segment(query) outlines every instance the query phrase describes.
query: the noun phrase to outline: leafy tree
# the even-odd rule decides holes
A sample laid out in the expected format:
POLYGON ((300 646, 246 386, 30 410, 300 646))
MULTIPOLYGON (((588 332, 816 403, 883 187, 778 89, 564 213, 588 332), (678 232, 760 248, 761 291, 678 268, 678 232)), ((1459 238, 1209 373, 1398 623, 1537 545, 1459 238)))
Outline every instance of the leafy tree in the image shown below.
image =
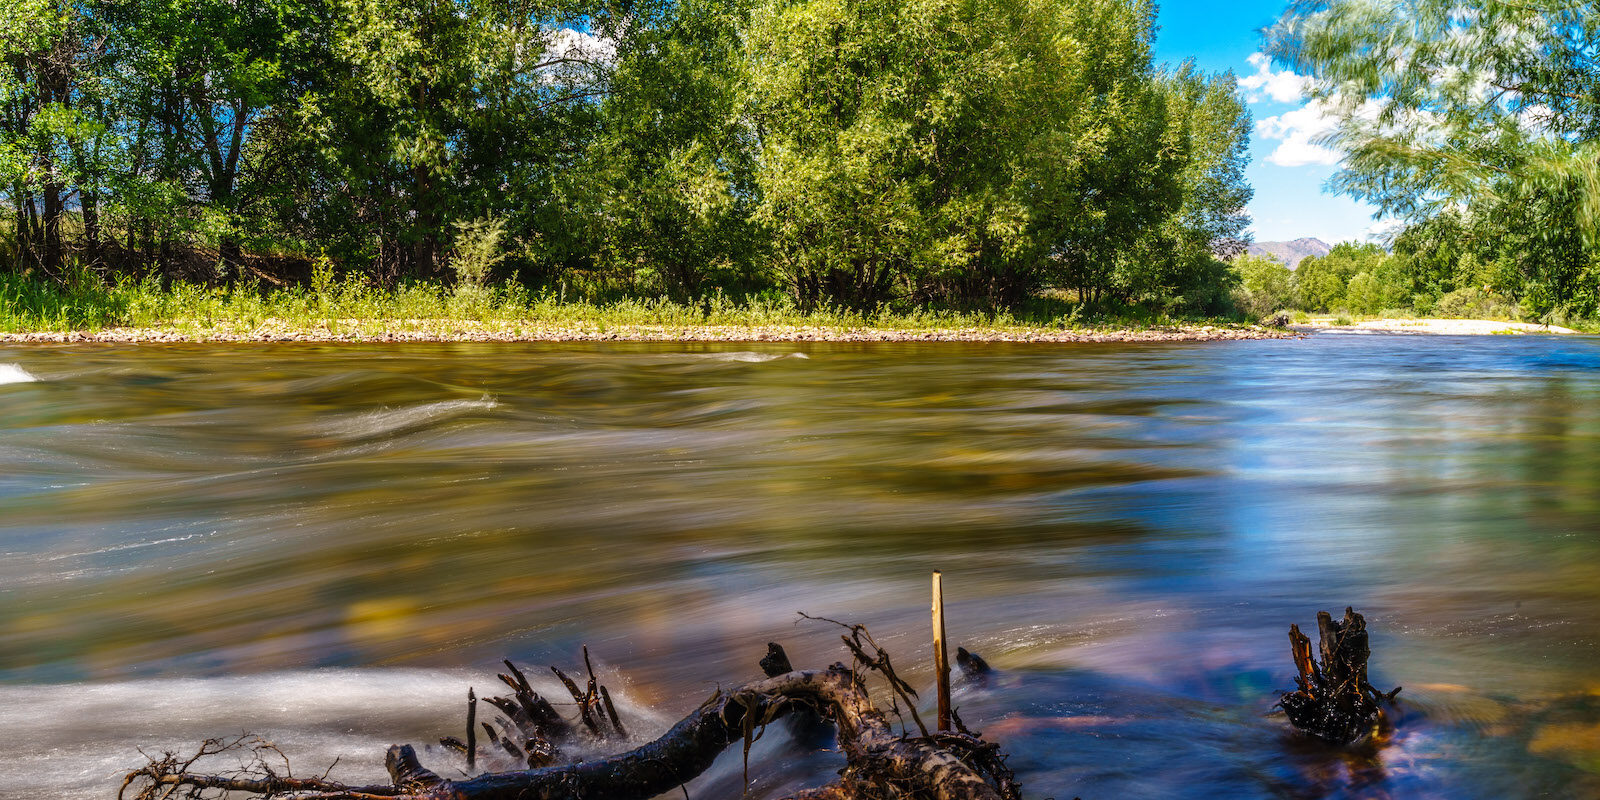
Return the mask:
POLYGON ((1423 302, 1474 286, 1520 298, 1534 313, 1595 313, 1595 265, 1600 224, 1600 6, 1590 0, 1403 0, 1381 3, 1358 0, 1300 0, 1269 34, 1269 49, 1278 59, 1313 77, 1313 97, 1340 121, 1328 140, 1347 154, 1335 186, 1420 225, 1418 233, 1401 239, 1414 294, 1423 302))
POLYGON ((1293 278, 1293 273, 1283 262, 1269 256, 1241 255, 1232 262, 1232 267, 1239 276, 1241 289, 1243 295, 1239 303, 1243 310, 1255 316, 1263 315, 1291 306, 1295 300, 1293 278))
MULTIPOLYGON (((965 281, 979 263, 1000 261, 1028 247, 1028 199, 1012 191, 1014 175, 1038 166, 1028 162, 1034 148, 1048 147, 1056 104, 1047 96, 1062 72, 1053 10, 1032 2, 957 2, 947 0, 769 0, 755 6, 746 38, 747 71, 752 82, 752 122, 761 139, 757 177, 762 199, 756 217, 772 231, 779 267, 799 301, 809 306, 831 299, 859 307, 872 307, 915 285, 946 280, 965 281), (1018 124, 1025 107, 1035 124, 1018 124)), ((994 265, 995 277, 1005 281, 1004 265, 994 265)))
POLYGON ((1409 280, 1396 268, 1399 262, 1395 259, 1386 257, 1377 264, 1375 269, 1359 271, 1350 278, 1346 286, 1345 301, 1348 310, 1362 314, 1373 314, 1389 309, 1398 308, 1409 303, 1411 294, 1407 291, 1409 280))
POLYGON ((1570 212, 1573 195, 1536 190, 1499 202, 1481 201, 1471 208, 1443 213, 1405 230, 1396 240, 1397 265, 1420 309, 1450 293, 1471 289, 1502 295, 1521 303, 1527 313, 1542 317, 1553 314, 1583 317, 1593 316, 1600 308, 1600 271, 1597 251, 1586 245, 1578 228, 1551 224, 1551 218, 1570 212))
POLYGON ((211 280, 255 272, 291 276, 312 262, 366 270, 378 280, 455 279, 469 290, 508 272, 535 284, 572 272, 629 290, 692 299, 715 287, 789 290, 802 304, 871 307, 896 300, 1015 306, 1046 286, 1073 289, 1084 300, 1220 311, 1236 279, 1212 254, 1238 249, 1249 190, 1241 178, 1249 123, 1228 75, 1204 75, 1187 64, 1159 71, 1150 60, 1154 10, 1149 0, 600 0, 575 4, 536 0, 0 0, 0 190, 13 212, 16 264, 60 276, 72 257, 122 272, 211 280))
POLYGON ((1359 0, 1297 0, 1269 34, 1269 50, 1282 61, 1315 78, 1312 93, 1340 118, 1331 140, 1348 153, 1338 186, 1378 204, 1383 210, 1419 218, 1452 202, 1494 198, 1510 187, 1574 188, 1580 194, 1579 218, 1591 232, 1600 220, 1600 55, 1600 5, 1586 0, 1487 0, 1466 4, 1453 0, 1404 0, 1376 3, 1359 0))
POLYGON ((1152 88, 1162 99, 1150 116, 1165 123, 1152 153, 1138 166, 1163 173, 1147 184, 1150 190, 1128 199, 1143 199, 1143 212, 1148 215, 1129 241, 1108 242, 1119 247, 1110 286, 1111 295, 1120 301, 1153 300, 1200 313, 1223 313, 1228 302, 1229 271, 1215 256, 1233 257, 1243 251, 1249 218, 1243 211, 1253 192, 1242 176, 1248 160, 1250 120, 1235 91, 1236 81, 1230 72, 1212 76, 1197 73, 1189 63, 1172 72, 1157 75, 1152 88))
POLYGON ((1328 311, 1343 306, 1345 286, 1349 276, 1340 274, 1333 266, 1324 265, 1320 257, 1310 256, 1301 260, 1294 272, 1295 293, 1298 307, 1308 311, 1328 311))
POLYGON ((1307 311, 1330 311, 1343 308, 1349 310, 1346 294, 1349 281, 1361 272, 1376 272, 1379 264, 1388 256, 1380 245, 1344 242, 1334 246, 1326 256, 1304 258, 1295 269, 1295 284, 1300 306, 1307 311))
POLYGON ((1248 123, 1227 76, 1206 77, 1187 67, 1158 76, 1149 61, 1154 9, 1147 3, 1112 0, 956 2, 952 0, 768 0, 755 6, 746 40, 747 73, 752 81, 751 126, 760 138, 757 220, 769 227, 780 272, 803 305, 832 300, 869 307, 896 296, 1015 304, 1045 283, 1072 288, 1087 298, 1128 301, 1173 294, 1182 285, 1216 286, 1226 270, 1209 268, 1214 241, 1239 235, 1247 192, 1241 177, 1248 123))
POLYGON ((105 19, 110 38, 107 46, 118 62, 109 79, 115 103, 109 123, 121 133, 128 151, 112 193, 119 213, 130 229, 141 229, 145 248, 158 247, 169 259, 173 248, 203 243, 217 247, 221 261, 235 269, 242 260, 242 239, 256 226, 252 209, 265 189, 257 172, 267 154, 252 146, 254 134, 266 115, 292 101, 303 89, 322 48, 317 36, 326 32, 326 14, 295 0, 133 0, 106 4, 98 13, 105 19))
POLYGON ((766 239, 751 218, 758 194, 754 181, 756 137, 745 119, 744 57, 740 34, 748 14, 738 3, 687 0, 672 7, 663 19, 638 34, 633 48, 619 60, 584 167, 570 173, 567 191, 590 210, 592 246, 601 265, 681 301, 702 294, 708 282, 749 287, 760 282, 755 262, 766 239))
POLYGON ((511 238, 528 236, 533 219, 549 209, 553 195, 550 173, 563 148, 576 153, 572 141, 558 135, 568 123, 587 129, 584 120, 550 119, 572 109, 588 114, 583 101, 600 95, 604 69, 598 56, 585 49, 586 38, 564 31, 552 9, 517 3, 440 0, 396 5, 368 0, 334 0, 327 63, 314 91, 300 96, 289 112, 307 182, 295 191, 319 204, 306 212, 310 235, 329 239, 344 260, 372 260, 380 274, 390 279, 405 275, 432 277, 440 274, 456 222, 492 217, 505 217, 511 238))
POLYGON ((1395 240, 1395 257, 1411 284, 1413 305, 1419 312, 1429 312, 1439 297, 1477 281, 1477 276, 1462 273, 1463 259, 1470 259, 1472 244, 1463 214, 1458 211, 1446 211, 1404 229, 1395 240))
POLYGON ((83 5, 55 0, 11 0, 0 19, 0 95, 4 104, 4 118, 0 120, 0 171, 13 204, 17 255, 51 273, 59 272, 65 256, 62 225, 68 199, 68 186, 75 169, 84 167, 84 140, 95 136, 93 125, 77 106, 85 86, 94 77, 87 63, 100 49, 95 43, 96 19, 83 5))

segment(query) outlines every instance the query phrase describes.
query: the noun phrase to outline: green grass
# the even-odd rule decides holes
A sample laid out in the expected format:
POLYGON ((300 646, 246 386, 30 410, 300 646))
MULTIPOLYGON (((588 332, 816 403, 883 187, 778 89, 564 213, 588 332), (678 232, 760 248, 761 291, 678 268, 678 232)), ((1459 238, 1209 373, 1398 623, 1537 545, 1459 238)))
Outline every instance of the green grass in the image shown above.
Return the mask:
POLYGON ((116 324, 126 312, 126 294, 106 286, 93 276, 75 275, 65 283, 44 283, 13 274, 0 274, 0 332, 97 330, 116 324))
POLYGON ((557 291, 534 293, 515 283, 484 287, 465 285, 452 290, 435 283, 407 283, 394 288, 375 287, 355 274, 339 278, 326 268, 316 270, 309 285, 271 289, 249 281, 223 287, 177 282, 165 287, 156 279, 109 281, 82 271, 61 282, 44 282, 12 274, 0 275, 0 332, 24 333, 95 332, 113 328, 156 330, 197 338, 267 333, 377 336, 387 333, 412 333, 445 336, 470 332, 605 331, 636 327, 678 328, 706 327, 932 330, 975 329, 1006 331, 1170 328, 1205 323, 1228 325, 1227 321, 1178 318, 1142 309, 1097 314, 1079 313, 1077 305, 1046 297, 1016 312, 884 307, 868 312, 839 308, 800 310, 787 295, 773 293, 738 299, 719 292, 696 302, 678 303, 659 298, 564 299, 557 291))

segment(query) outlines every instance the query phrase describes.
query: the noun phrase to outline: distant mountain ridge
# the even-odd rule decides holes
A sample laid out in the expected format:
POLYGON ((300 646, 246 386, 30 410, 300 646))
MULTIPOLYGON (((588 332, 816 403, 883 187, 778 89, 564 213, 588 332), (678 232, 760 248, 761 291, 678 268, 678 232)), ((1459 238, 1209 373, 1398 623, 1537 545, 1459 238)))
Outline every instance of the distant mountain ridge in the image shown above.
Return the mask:
POLYGON ((1306 237, 1289 241, 1267 242, 1257 242, 1249 245, 1247 252, 1251 255, 1272 257, 1285 263, 1292 269, 1304 258, 1310 256, 1322 257, 1330 252, 1331 246, 1317 238, 1306 237))

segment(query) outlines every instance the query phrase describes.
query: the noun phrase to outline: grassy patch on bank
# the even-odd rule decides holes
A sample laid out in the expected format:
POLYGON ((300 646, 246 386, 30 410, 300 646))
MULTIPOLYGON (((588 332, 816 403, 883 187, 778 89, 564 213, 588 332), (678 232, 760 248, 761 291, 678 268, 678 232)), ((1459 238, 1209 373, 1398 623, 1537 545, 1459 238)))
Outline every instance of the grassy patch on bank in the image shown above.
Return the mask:
POLYGON ((800 310, 787 294, 774 293, 736 298, 719 292, 700 300, 681 303, 657 297, 570 298, 557 291, 531 292, 519 284, 445 286, 417 281, 390 288, 374 286, 355 274, 340 279, 327 270, 318 270, 309 285, 272 289, 250 281, 220 287, 177 282, 164 286, 157 279, 107 281, 89 272, 78 273, 61 282, 44 282, 13 275, 0 275, 0 333, 93 333, 120 328, 161 331, 196 338, 257 332, 378 336, 388 333, 454 333, 473 331, 567 330, 604 333, 609 329, 648 327, 876 329, 911 331, 978 329, 1002 331, 1144 329, 1232 323, 1223 320, 1178 318, 1142 308, 1092 312, 1059 297, 1041 297, 1018 311, 964 311, 949 309, 884 307, 866 312, 842 308, 800 310))

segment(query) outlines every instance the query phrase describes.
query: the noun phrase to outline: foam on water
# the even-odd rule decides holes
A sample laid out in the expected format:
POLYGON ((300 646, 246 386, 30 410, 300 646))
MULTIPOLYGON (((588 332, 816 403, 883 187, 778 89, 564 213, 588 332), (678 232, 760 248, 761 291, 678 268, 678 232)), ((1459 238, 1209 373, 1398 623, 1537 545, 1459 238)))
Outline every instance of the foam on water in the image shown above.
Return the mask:
MULTIPOLYGON (((247 676, 163 679, 98 683, 0 686, 0 738, 13 743, 0 766, 0 798, 104 798, 112 795, 123 774, 145 762, 140 752, 190 754, 205 739, 255 733, 281 747, 297 775, 319 774, 337 759, 331 779, 349 782, 387 782, 382 756, 389 745, 408 741, 423 750, 424 761, 447 772, 452 757, 426 747, 443 734, 461 735, 467 686, 486 687, 484 673, 425 669, 353 668, 297 671, 247 676)), ((665 727, 658 715, 615 694, 621 712, 631 720, 630 734, 650 736, 665 727)), ((561 696, 561 685, 535 675, 530 676, 541 695, 561 696)), ((239 764, 227 755, 212 766, 222 771, 239 764)), ((493 710, 479 707, 480 720, 493 710)))
POLYGON ((803 353, 798 352, 788 353, 765 353, 749 351, 733 351, 729 352, 721 352, 684 354, 712 361, 743 363, 763 363, 788 358, 808 359, 809 357, 803 353))
POLYGON ((14 364, 0 364, 0 384, 35 382, 39 379, 26 371, 19 366, 14 364))

